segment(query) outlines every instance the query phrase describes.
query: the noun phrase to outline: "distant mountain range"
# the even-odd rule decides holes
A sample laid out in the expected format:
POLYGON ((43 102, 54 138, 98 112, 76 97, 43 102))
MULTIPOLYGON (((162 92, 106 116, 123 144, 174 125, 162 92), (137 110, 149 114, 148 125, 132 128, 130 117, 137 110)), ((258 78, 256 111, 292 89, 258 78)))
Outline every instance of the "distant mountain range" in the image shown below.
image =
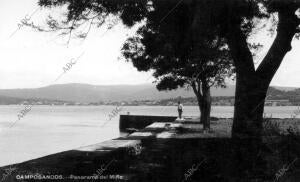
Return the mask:
MULTIPOLYGON (((179 89, 172 91, 158 91, 154 84, 126 85, 92 85, 86 84, 72 83, 70 84, 61 84, 46 86, 47 87, 24 89, 0 89, 0 104, 13 104, 18 103, 22 100, 27 99, 43 99, 61 101, 76 102, 85 103, 96 102, 103 101, 101 102, 115 101, 150 100, 157 100, 180 97, 194 97, 194 93, 190 90, 183 89, 179 89)), ((235 90, 235 85, 230 85, 225 88, 217 88, 213 87, 211 90, 213 96, 234 96, 235 90)), ((281 87, 274 87, 277 89, 285 91, 296 89, 297 88, 281 87)))

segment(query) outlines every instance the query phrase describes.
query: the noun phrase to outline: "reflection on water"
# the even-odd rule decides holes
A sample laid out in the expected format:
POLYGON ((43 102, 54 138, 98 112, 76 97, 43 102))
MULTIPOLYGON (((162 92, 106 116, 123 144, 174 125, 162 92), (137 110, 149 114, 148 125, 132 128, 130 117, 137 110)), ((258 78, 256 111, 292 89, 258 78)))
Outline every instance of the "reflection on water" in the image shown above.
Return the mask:
MULTIPOLYGON (((80 147, 86 145, 92 144, 118 137, 120 136, 118 124, 119 122, 119 117, 114 117, 108 122, 109 115, 116 106, 33 106, 29 112, 14 125, 14 127, 10 128, 11 123, 17 119, 17 115, 24 106, 0 106, 0 166, 16 163, 43 156, 80 147), (103 125, 106 121, 107 123, 103 125)), ((152 115, 177 116, 177 106, 123 106, 119 114, 127 114, 128 112, 133 115, 152 115)), ((275 117, 282 117, 280 118, 290 117, 293 112, 297 107, 266 107, 265 112, 275 117)), ((212 107, 212 116, 219 117, 232 117, 233 113, 233 107, 227 106, 212 107)), ((199 116, 199 108, 195 106, 185 106, 183 116, 199 116)))

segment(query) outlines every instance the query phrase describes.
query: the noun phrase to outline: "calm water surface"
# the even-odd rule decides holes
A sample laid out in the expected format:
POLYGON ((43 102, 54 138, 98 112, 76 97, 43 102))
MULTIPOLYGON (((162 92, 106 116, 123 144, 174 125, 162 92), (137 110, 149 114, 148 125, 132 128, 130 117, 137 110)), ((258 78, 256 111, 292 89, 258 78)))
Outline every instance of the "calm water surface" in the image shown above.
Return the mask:
MULTIPOLYGON (((119 115, 108 121, 108 116, 115 108, 115 106, 33 106, 29 112, 11 128, 8 127, 17 119, 17 114, 26 106, 16 105, 14 106, 0 106, 0 166, 16 163, 63 151, 72 149, 91 144, 97 143, 120 136, 118 125, 119 119, 119 115)), ((177 116, 177 110, 176 106, 124 106, 119 114, 127 114, 128 111, 133 115, 152 115, 177 116)), ((273 117, 288 118, 298 107, 266 107, 265 110, 268 116, 272 114, 273 117)), ((212 116, 221 117, 233 117, 233 107, 229 106, 217 106, 212 108, 212 116)), ((185 106, 183 116, 199 116, 199 109, 195 106, 185 106)))

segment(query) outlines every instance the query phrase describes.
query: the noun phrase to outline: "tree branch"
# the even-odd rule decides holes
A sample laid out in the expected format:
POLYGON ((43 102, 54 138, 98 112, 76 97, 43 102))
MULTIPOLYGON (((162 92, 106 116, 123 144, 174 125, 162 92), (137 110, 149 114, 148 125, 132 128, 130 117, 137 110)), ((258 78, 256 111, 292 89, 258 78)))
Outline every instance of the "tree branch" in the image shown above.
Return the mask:
POLYGON ((275 39, 272 45, 267 54, 264 58, 262 62, 259 66, 256 71, 257 72, 257 76, 263 81, 263 84, 268 85, 271 81, 273 77, 278 69, 286 53, 290 51, 292 47, 291 48, 291 43, 294 36, 297 31, 297 28, 299 24, 295 14, 291 12, 281 11, 280 10, 278 14, 279 18, 279 22, 277 28, 277 34, 275 39))
POLYGON ((197 100, 198 99, 202 102, 203 95, 202 95, 201 90, 200 87, 201 89, 201 84, 199 84, 199 81, 196 87, 196 83, 194 80, 191 85, 196 96, 197 96, 197 100))
POLYGON ((237 74, 245 76, 249 76, 254 74, 255 73, 255 69, 252 55, 247 43, 246 37, 241 30, 239 26, 236 25, 231 27, 227 35, 228 43, 229 47, 231 51, 234 63, 237 69, 237 74))

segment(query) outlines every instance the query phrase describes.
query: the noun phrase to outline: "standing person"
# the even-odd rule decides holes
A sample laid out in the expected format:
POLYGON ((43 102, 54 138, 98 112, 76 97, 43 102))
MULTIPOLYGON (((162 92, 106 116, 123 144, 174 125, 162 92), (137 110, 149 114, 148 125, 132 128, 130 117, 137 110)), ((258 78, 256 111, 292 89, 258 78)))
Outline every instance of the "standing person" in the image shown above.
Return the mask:
POLYGON ((180 102, 179 100, 178 103, 178 111, 179 119, 182 119, 183 106, 180 102))

